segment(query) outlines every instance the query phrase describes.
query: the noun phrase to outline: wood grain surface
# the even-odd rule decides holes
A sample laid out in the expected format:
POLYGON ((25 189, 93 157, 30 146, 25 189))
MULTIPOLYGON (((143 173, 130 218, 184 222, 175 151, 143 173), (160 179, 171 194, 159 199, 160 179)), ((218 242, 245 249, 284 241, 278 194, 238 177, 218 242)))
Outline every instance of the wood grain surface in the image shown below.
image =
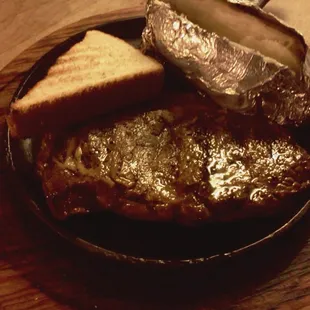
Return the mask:
MULTIPOLYGON (((0 74, 0 281, 0 309, 160 309, 195 309, 199 310, 226 309, 296 309, 310 310, 310 215, 283 237, 260 249, 253 251, 246 256, 235 259, 213 270, 177 270, 147 269, 140 267, 130 267, 105 261, 99 261, 72 247, 53 234, 26 209, 17 190, 8 186, 9 173, 4 161, 3 135, 5 131, 4 115, 13 94, 23 75, 37 59, 58 43, 75 33, 92 26, 114 19, 142 14, 144 7, 144 1, 83 1, 55 0, 51 1, 37 0, 0 0, 0 24, 1 28, 0 67, 5 67, 0 74)), ((300 17, 305 9, 310 8, 308 0, 294 1, 295 5, 290 8, 283 6, 288 0, 273 0, 267 8, 307 32, 307 21, 300 17)))

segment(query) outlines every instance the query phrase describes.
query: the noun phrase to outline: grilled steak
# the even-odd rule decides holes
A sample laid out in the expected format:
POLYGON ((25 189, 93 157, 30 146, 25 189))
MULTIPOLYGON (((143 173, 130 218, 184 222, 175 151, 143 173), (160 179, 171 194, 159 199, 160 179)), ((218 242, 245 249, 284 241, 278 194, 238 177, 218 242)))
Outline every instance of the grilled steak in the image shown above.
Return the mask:
POLYGON ((131 218, 156 221, 177 221, 181 223, 193 223, 211 221, 229 221, 249 217, 273 214, 280 210, 285 199, 310 188, 310 157, 306 151, 296 144, 282 127, 269 124, 263 119, 237 115, 226 111, 214 105, 205 103, 204 99, 193 93, 180 94, 165 94, 160 105, 149 106, 148 111, 131 110, 113 115, 79 128, 70 129, 64 134, 45 134, 37 159, 37 170, 42 180, 44 191, 50 208, 54 216, 59 219, 64 219, 70 215, 109 210, 131 218))

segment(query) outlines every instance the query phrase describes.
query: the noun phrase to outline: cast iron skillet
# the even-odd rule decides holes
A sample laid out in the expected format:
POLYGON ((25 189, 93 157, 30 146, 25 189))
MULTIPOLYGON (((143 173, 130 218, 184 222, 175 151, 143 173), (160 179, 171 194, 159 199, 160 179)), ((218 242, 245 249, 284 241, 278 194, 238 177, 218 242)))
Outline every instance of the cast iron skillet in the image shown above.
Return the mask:
MULTIPOLYGON (((7 158, 13 172, 12 174, 32 212, 42 221, 59 235, 81 248, 102 257, 125 262, 164 265, 184 265, 217 262, 242 253, 259 246, 280 235, 291 227, 305 215, 310 206, 310 202, 306 203, 310 194, 295 196, 286 212, 275 218, 250 220, 238 223, 226 224, 210 224, 197 228, 187 228, 172 224, 147 223, 130 220, 108 213, 73 217, 64 222, 56 221, 51 215, 46 205, 39 181, 37 180, 33 170, 34 140, 11 140, 8 131, 7 140, 7 158)), ((65 42, 57 46, 38 61, 31 69, 17 90, 12 101, 22 97, 45 73, 58 56, 84 37, 85 31, 70 38, 65 42)), ((143 17, 127 20, 118 21, 96 28, 122 38, 137 47, 140 43, 141 33, 145 23, 143 17)), ((304 137, 305 132, 299 136, 304 137)))

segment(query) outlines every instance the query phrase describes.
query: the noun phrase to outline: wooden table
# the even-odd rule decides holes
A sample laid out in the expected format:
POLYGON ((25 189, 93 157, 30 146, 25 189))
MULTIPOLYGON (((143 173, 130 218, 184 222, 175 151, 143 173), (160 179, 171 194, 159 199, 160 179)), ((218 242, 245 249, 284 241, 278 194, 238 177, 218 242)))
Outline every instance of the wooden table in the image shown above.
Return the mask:
MULTIPOLYGON (((23 207, 23 203, 13 189, 7 186, 8 173, 3 161, 4 149, 0 148, 0 177, 0 309, 188 309, 304 309, 310 309, 310 236, 309 216, 282 238, 259 250, 225 264, 215 271, 205 271, 201 272, 149 270, 141 268, 132 268, 95 260, 61 240, 52 233, 23 207)), ((0 73, 0 139, 2 143, 5 125, 3 116, 12 94, 25 70, 47 50, 70 35, 86 27, 122 16, 141 14, 144 8, 144 1, 134 0, 95 1, 77 0, 73 1, 67 0, 0 0, 0 70, 12 59, 16 59, 0 73), (38 40, 42 40, 32 48, 29 47, 38 40), (41 39, 54 32, 48 39, 41 39), (85 17, 102 14, 94 18, 85 17), (75 22, 73 26, 62 28, 75 22)), ((284 4, 285 0, 274 0, 266 7, 300 29, 310 38, 304 13, 309 12, 310 4, 308 0, 296 0, 290 9, 284 4)))

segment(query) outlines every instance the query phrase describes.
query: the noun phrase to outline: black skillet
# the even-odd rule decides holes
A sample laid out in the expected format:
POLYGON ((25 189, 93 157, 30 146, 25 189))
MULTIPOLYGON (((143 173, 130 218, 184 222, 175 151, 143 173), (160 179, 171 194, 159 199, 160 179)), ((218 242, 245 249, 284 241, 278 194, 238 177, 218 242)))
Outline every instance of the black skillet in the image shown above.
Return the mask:
MULTIPOLYGON (((63 222, 59 222, 52 217, 46 205, 40 185, 33 171, 33 160, 35 140, 11 140, 8 132, 7 141, 7 158, 13 172, 14 179, 18 184, 20 191, 31 210, 47 225, 59 235, 79 247, 100 257, 132 263, 137 263, 157 265, 175 265, 173 266, 218 262, 262 245, 284 233, 305 215, 310 206, 308 200, 310 195, 294 197, 288 211, 277 217, 266 219, 256 219, 230 224, 210 224, 197 228, 187 228, 172 224, 147 223, 129 220, 109 213, 103 213, 99 215, 77 216, 63 222)), ((38 61, 31 69, 17 90, 12 101, 22 97, 46 72, 49 67, 59 55, 83 38, 85 31, 70 38, 65 42, 57 46, 38 61)), ((141 33, 145 23, 143 17, 127 20, 119 21, 104 25, 96 28, 122 38, 136 46, 140 44, 141 33)), ((305 143, 306 131, 297 137, 305 143)))

